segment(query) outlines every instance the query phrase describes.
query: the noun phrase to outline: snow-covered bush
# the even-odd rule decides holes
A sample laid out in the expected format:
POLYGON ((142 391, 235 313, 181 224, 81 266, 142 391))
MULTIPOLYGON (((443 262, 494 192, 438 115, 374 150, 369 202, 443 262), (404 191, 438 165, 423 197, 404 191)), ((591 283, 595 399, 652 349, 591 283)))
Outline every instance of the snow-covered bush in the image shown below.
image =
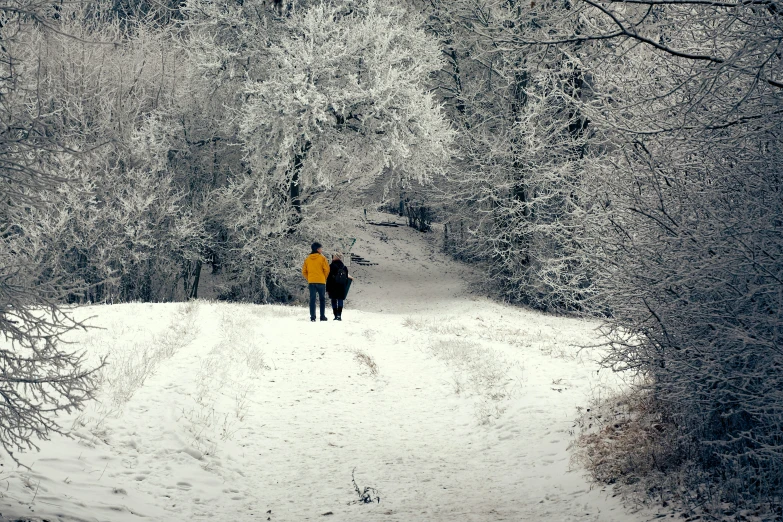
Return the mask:
MULTIPOLYGON (((607 272, 599 287, 614 315, 607 331, 611 350, 605 362, 616 369, 639 372, 651 378, 650 392, 669 411, 693 457, 716 473, 742 477, 741 486, 749 495, 774 494, 782 485, 780 450, 783 444, 783 358, 779 349, 783 325, 779 317, 783 292, 783 203, 765 165, 755 165, 743 150, 735 154, 705 142, 700 152, 688 151, 688 167, 643 167, 644 150, 627 156, 635 159, 621 174, 626 182, 607 193, 612 200, 611 223, 603 242, 607 272), (616 190, 623 186, 634 190, 616 190)), ((664 149, 652 149, 657 161, 669 155, 664 149)), ((765 153, 781 158, 780 152, 769 148, 765 153)), ((666 148, 677 152, 676 145, 665 141, 666 148)))
POLYGON ((693 471, 694 466, 686 464, 687 460, 680 443, 676 425, 665 420, 666 413, 660 410, 658 403, 648 392, 636 389, 614 394, 594 404, 580 413, 575 425, 580 431, 572 456, 573 461, 587 470, 599 481, 610 484, 617 484, 620 488, 645 492, 647 488, 657 490, 660 500, 671 501, 681 494, 677 487, 662 488, 660 480, 667 475, 671 475, 671 483, 681 479, 684 471, 693 471))

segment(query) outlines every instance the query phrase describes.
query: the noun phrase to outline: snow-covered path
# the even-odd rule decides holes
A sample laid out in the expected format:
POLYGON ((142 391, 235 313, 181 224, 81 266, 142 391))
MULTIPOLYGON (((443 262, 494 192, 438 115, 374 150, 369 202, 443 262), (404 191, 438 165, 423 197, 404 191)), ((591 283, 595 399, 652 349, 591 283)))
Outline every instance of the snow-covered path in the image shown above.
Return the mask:
POLYGON ((310 323, 304 308, 210 303, 161 305, 136 304, 78 309, 79 316, 97 315, 94 323, 107 328, 86 333, 78 340, 95 355, 110 352, 115 360, 102 392, 103 405, 93 405, 74 422, 76 438, 43 442, 41 452, 23 455, 31 470, 13 470, 5 457, 0 482, 0 519, 35 517, 48 520, 128 521, 133 520, 301 521, 328 518, 343 521, 639 521, 652 519, 652 514, 630 512, 606 491, 590 487, 581 470, 569 471, 571 433, 577 405, 585 405, 598 377, 594 363, 574 357, 574 344, 588 342, 594 334, 592 322, 547 316, 467 296, 459 266, 443 258, 418 234, 406 228, 378 227, 359 223, 349 232, 358 238, 353 251, 379 265, 351 268, 356 280, 342 322, 310 323), (143 384, 122 376, 153 360, 143 384), (380 502, 358 503, 364 489, 380 502))

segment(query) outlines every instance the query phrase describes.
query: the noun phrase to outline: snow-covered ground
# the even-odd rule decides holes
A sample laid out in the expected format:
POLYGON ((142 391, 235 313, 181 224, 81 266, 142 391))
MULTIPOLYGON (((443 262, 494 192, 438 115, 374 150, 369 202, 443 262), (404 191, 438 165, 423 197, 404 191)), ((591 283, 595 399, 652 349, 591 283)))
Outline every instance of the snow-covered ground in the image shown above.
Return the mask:
POLYGON ((311 323, 304 307, 261 306, 203 302, 183 304, 134 304, 78 308, 74 313, 101 328, 82 333, 74 339, 94 357, 110 354, 100 401, 62 423, 73 428, 73 437, 41 442, 41 452, 21 455, 30 469, 16 468, 5 455, 0 460, 0 520, 177 521, 297 521, 329 519, 344 521, 643 521, 655 515, 626 508, 610 490, 590 485, 582 471, 569 465, 576 407, 586 405, 599 386, 616 385, 578 345, 595 341, 595 322, 550 316, 495 303, 467 294, 464 269, 436 252, 436 234, 423 235, 405 227, 379 227, 359 222, 346 232, 358 238, 352 251, 378 265, 350 267, 355 279, 341 322, 311 323))

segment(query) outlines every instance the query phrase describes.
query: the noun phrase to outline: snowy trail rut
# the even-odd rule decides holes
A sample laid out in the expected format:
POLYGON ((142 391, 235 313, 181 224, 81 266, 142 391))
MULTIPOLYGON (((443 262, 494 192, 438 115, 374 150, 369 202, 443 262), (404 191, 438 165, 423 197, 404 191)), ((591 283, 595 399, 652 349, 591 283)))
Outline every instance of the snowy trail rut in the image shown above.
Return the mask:
POLYGON ((330 519, 345 521, 642 521, 654 515, 629 511, 608 491, 590 487, 580 470, 569 471, 569 448, 577 405, 586 405, 591 389, 599 380, 594 363, 576 358, 574 345, 592 340, 595 323, 543 315, 466 296, 459 267, 438 255, 416 233, 405 228, 377 229, 358 223, 355 252, 379 264, 352 269, 357 279, 341 322, 311 323, 304 308, 203 303, 195 305, 127 305, 79 309, 82 316, 97 315, 96 324, 108 327, 77 339, 86 349, 109 350, 119 359, 142 346, 158 346, 166 331, 176 330, 171 350, 125 404, 93 406, 77 421, 75 439, 56 438, 22 458, 33 470, 5 473, 9 493, 0 498, 0 515, 45 517, 49 520, 248 520, 295 521, 330 519), (381 502, 360 503, 351 475, 359 487, 381 502), (187 320, 195 333, 190 338, 174 326, 187 320), (37 498, 25 483, 39 486, 37 498), (361 360, 375 362, 377 374, 361 360))

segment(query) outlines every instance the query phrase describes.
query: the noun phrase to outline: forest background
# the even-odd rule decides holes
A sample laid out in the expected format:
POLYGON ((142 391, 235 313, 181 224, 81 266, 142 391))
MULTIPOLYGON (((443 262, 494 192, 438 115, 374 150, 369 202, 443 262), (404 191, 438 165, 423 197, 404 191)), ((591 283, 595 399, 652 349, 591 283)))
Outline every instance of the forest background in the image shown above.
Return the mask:
POLYGON ((140 301, 179 301, 197 297, 202 270, 222 275, 221 299, 259 303, 292 301, 299 292, 302 244, 339 242, 343 210, 361 205, 384 205, 408 214, 423 231, 432 220, 443 223, 447 251, 483 271, 483 286, 494 297, 548 311, 594 315, 605 318, 606 366, 627 373, 639 400, 633 412, 648 445, 643 459, 627 444, 608 461, 586 456, 598 479, 621 483, 632 468, 647 467, 643 491, 678 490, 683 502, 700 503, 709 494, 737 506, 767 503, 779 511, 783 486, 783 201, 780 165, 783 104, 783 16, 777 0, 552 0, 261 1, 3 0, 0 11, 0 326, 12 348, 1 350, 4 404, 0 440, 8 453, 34 445, 35 438, 59 429, 50 414, 78 406, 93 393, 92 370, 56 342, 63 332, 78 326, 59 311, 63 304, 140 301))

